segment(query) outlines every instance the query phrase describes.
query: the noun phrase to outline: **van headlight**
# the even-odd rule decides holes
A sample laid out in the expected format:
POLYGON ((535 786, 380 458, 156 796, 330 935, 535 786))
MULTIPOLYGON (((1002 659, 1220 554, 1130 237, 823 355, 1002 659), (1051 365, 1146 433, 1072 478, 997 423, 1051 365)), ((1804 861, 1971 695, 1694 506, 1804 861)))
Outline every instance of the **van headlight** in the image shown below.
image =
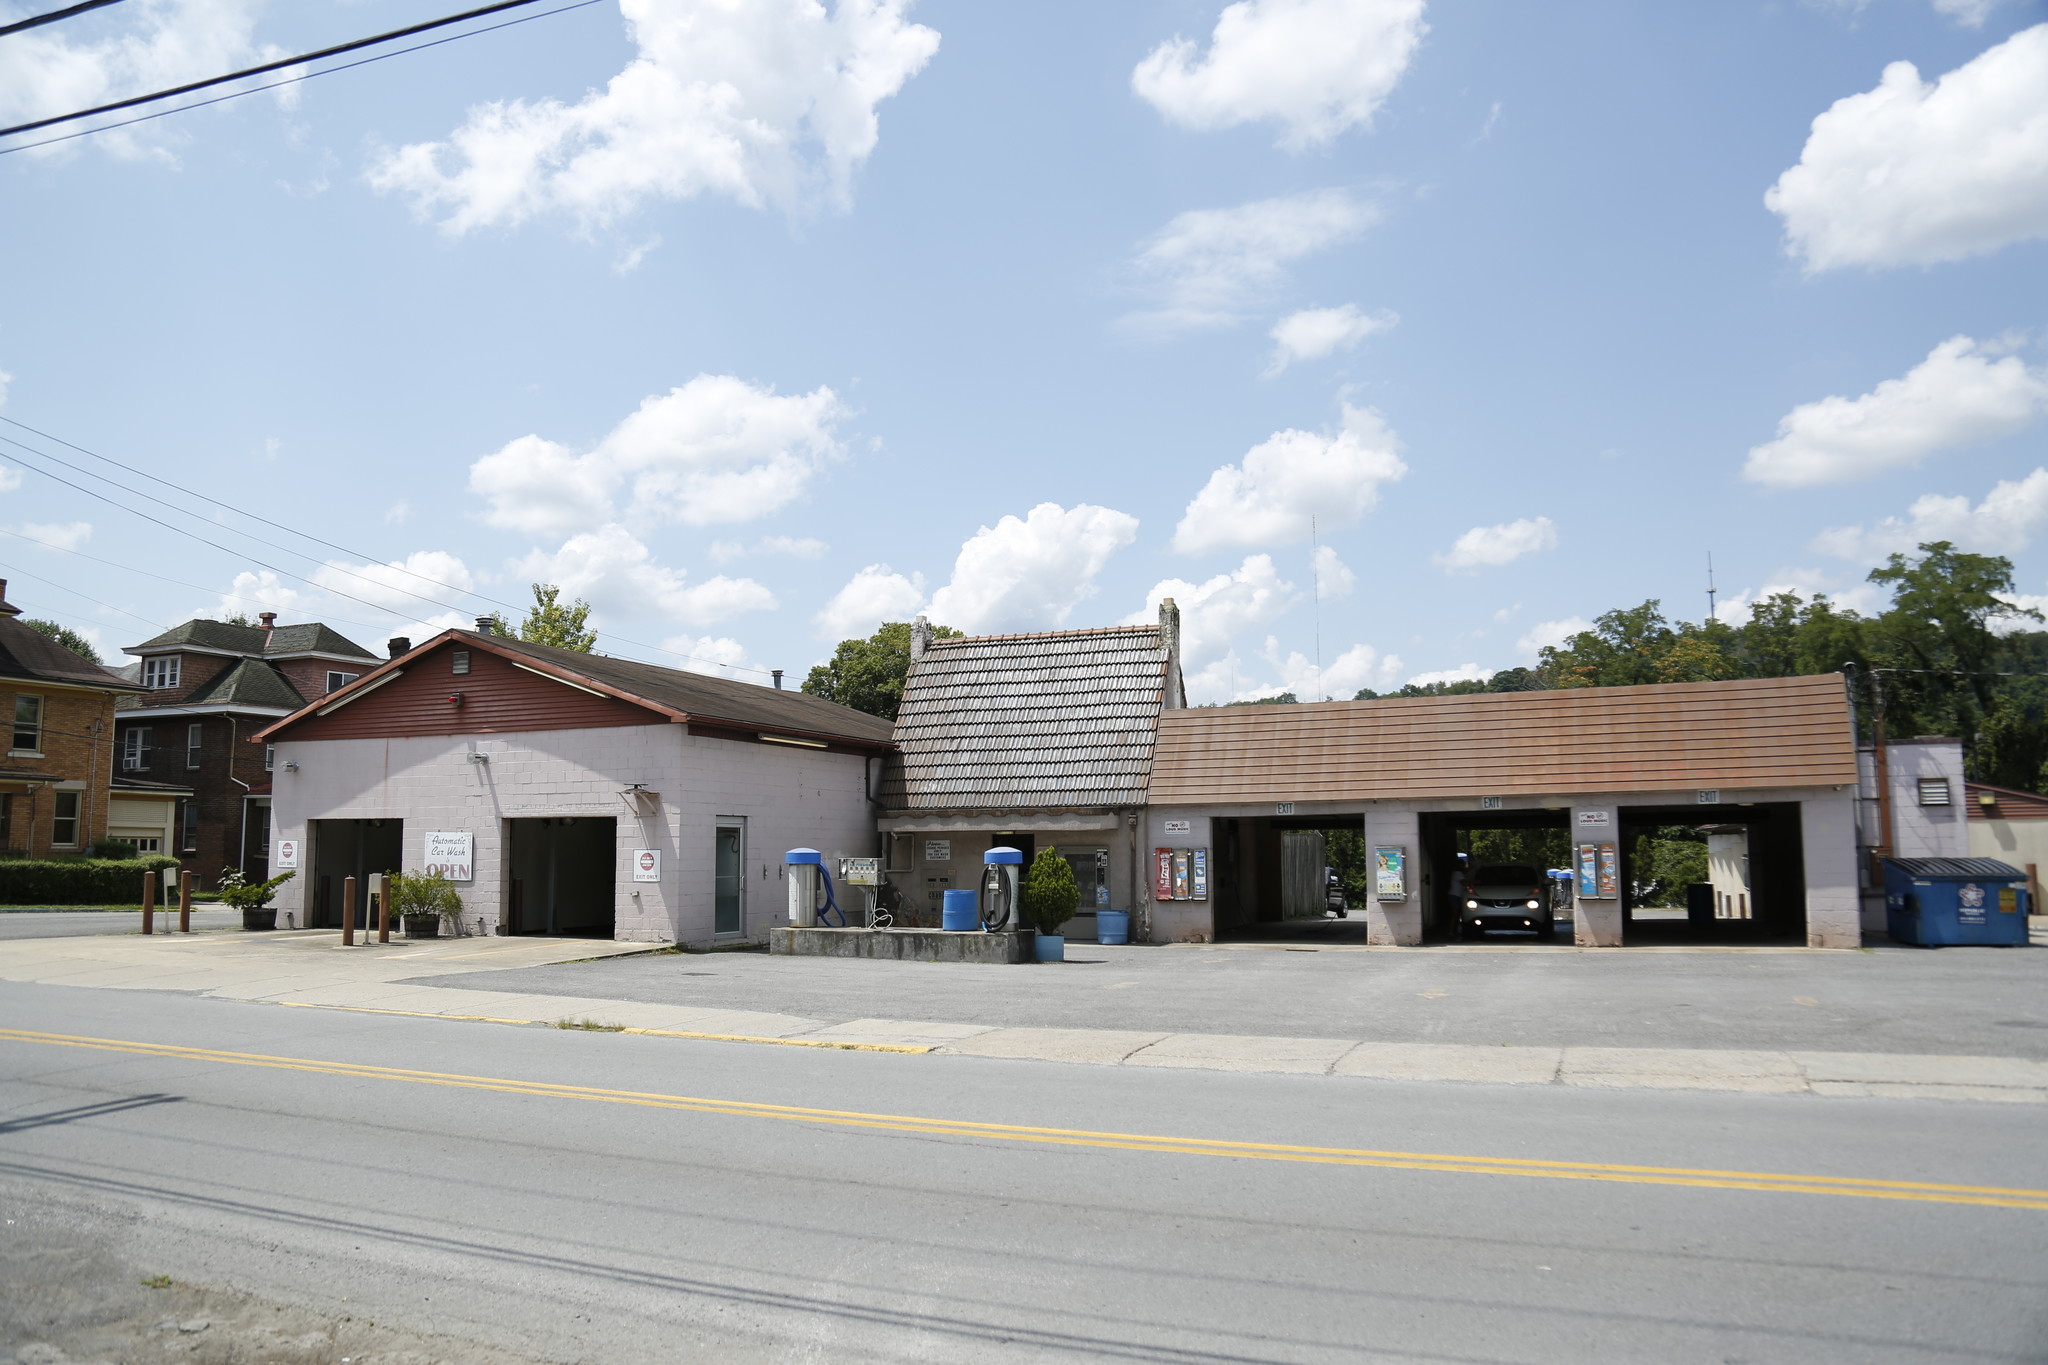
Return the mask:
POLYGON ((1536 900, 1532 899, 1526 903, 1529 910, 1536 910, 1540 908, 1540 903, 1536 900))
POLYGON ((1469 910, 1475 910, 1479 908, 1477 900, 1466 900, 1465 907, 1469 910))

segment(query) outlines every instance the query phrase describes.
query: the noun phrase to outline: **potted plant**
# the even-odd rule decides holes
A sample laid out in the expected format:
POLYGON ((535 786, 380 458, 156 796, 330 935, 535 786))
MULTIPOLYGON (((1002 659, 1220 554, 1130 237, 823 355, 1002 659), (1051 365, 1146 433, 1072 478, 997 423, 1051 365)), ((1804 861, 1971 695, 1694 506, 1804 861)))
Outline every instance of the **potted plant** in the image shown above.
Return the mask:
POLYGON ((1071 866, 1051 848, 1038 852, 1026 875, 1020 897, 1024 916, 1036 927, 1035 946, 1037 962, 1064 961, 1064 937, 1060 931, 1078 909, 1080 894, 1071 866))
POLYGON ((281 885, 295 876, 295 872, 288 870, 270 880, 249 884, 239 868, 224 871, 220 881, 219 897, 222 903, 242 911, 244 931, 275 930, 277 911, 269 903, 281 885))
POLYGON ((401 917, 407 938, 437 938, 442 919, 455 920, 461 913, 462 905, 458 892, 446 876, 436 870, 393 874, 390 879, 391 910, 401 917))

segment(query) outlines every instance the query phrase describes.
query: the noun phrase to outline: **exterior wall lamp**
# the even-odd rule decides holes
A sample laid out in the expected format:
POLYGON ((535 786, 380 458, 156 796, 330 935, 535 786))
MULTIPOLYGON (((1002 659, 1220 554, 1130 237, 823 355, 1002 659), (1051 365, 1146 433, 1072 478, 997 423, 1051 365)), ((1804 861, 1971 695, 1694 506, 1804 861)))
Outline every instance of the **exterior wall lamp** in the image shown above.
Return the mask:
POLYGON ((467 761, 473 764, 487 765, 490 761, 489 753, 472 751, 467 754, 467 761))
POLYGON ((295 773, 300 770, 300 766, 295 760, 287 760, 283 766, 285 772, 295 773))

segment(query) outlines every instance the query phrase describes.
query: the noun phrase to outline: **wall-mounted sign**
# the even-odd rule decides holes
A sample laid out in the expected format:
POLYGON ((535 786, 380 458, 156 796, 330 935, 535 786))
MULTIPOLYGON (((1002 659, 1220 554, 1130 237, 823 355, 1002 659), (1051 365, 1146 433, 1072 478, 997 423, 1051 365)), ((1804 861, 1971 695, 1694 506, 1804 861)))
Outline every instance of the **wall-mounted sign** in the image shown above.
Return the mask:
POLYGON ((280 869, 297 869, 300 864, 300 841, 291 839, 278 839, 273 841, 272 852, 273 866, 280 869))
POLYGON ((465 882, 473 880, 473 835, 467 831, 429 831, 424 834, 423 862, 425 870, 430 874, 436 872, 453 882, 465 882))
POLYGON ((1276 804, 1275 813, 1280 816, 1290 816, 1295 814, 1295 802, 1281 802, 1276 804))
POLYGON ((849 857, 841 859, 841 880, 848 885, 874 886, 881 883, 881 861, 879 857, 849 857))
POLYGON ((951 839, 928 839, 924 842, 923 861, 930 863, 948 863, 952 861, 951 839))
POLYGON ((1696 793, 1697 804, 1706 805, 1720 804, 1721 799, 1719 789, 1699 789, 1696 793))
POLYGON ((1577 894, 1582 898, 1597 898, 1598 891, 1597 844, 1581 843, 1576 846, 1574 862, 1577 894))
POLYGON ((1190 896, 1195 899, 1207 899, 1208 893, 1207 847, 1191 849, 1190 866, 1190 896))
POLYGON ((1178 833, 1192 833, 1192 820, 1166 820, 1164 824, 1164 831, 1169 834, 1178 833))
POLYGON ((1503 808, 1503 798, 1499 796, 1480 796, 1479 801, 1479 810, 1499 810, 1503 808))
POLYGON ((1615 899, 1618 895, 1618 860, 1616 844, 1608 843, 1597 844, 1597 899, 1615 899))
POLYGON ((1382 901, 1401 901, 1407 898, 1405 879, 1405 850, 1400 847, 1377 847, 1374 852, 1374 899, 1382 901))
POLYGON ((1110 893, 1109 886, 1105 883, 1097 885, 1095 895, 1095 902, 1098 907, 1108 907, 1110 903, 1110 893))
POLYGON ((1206 899, 1208 895, 1208 848, 1155 848, 1154 853, 1154 900, 1161 901, 1206 899))
POLYGON ((1612 813, 1605 810, 1579 810, 1576 815, 1576 824, 1581 829, 1605 829, 1612 826, 1612 813))
POLYGON ((1155 861, 1155 878, 1154 895, 1157 900, 1165 901, 1173 899, 1173 850, 1169 848, 1156 848, 1154 853, 1155 861))
POLYGON ((632 880, 636 882, 657 883, 661 880, 661 854, 659 849, 640 849, 634 851, 632 857, 632 880))

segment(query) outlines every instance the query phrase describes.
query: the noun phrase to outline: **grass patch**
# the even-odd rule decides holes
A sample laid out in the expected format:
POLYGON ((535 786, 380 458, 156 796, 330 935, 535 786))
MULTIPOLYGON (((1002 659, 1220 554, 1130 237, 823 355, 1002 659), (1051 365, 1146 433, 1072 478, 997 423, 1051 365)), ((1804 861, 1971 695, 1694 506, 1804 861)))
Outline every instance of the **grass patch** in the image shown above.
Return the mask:
POLYGON ((144 1278, 139 1281, 141 1286, 156 1289, 169 1288, 172 1284, 172 1279, 167 1275, 160 1274, 144 1278))
POLYGON ((617 1024, 609 1024, 586 1018, 578 1020, 564 1018, 550 1025, 556 1029, 595 1032, 622 1032, 626 1026, 617 1024))

